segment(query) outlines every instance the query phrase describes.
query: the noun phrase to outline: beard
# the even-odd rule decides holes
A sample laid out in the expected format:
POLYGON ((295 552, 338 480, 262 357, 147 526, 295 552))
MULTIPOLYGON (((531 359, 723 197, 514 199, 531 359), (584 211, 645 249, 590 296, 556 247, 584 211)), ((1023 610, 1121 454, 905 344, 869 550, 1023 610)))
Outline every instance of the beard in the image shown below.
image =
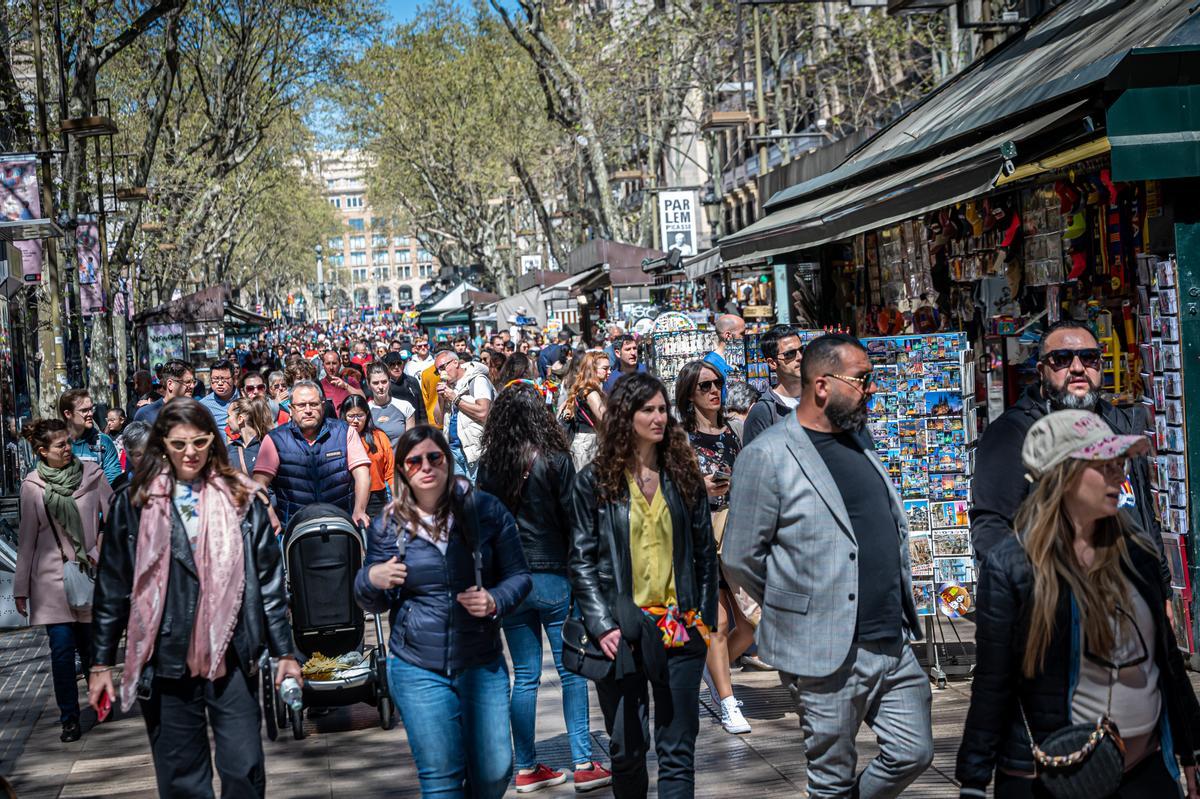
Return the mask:
POLYGON ((1042 392, 1053 410, 1078 410, 1095 411, 1100 398, 1098 387, 1089 380, 1089 390, 1082 396, 1070 392, 1066 384, 1060 389, 1055 389, 1046 382, 1042 382, 1042 392))
POLYGON ((857 432, 863 428, 866 423, 868 414, 867 403, 867 396, 863 397, 857 401, 849 401, 831 397, 825 406, 824 412, 831 425, 838 429, 848 432, 857 432))

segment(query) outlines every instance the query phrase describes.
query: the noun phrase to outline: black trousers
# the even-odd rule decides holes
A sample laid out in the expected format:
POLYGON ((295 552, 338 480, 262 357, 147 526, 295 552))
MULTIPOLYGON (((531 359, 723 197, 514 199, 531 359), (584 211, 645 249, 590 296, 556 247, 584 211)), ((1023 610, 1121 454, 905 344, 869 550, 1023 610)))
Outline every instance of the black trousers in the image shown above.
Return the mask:
MULTIPOLYGON (((1161 752, 1154 752, 1149 754, 1133 768, 1126 772, 1117 792, 1110 797, 1095 797, 1095 799, 1176 799, 1182 796, 1179 785, 1171 776, 1167 769, 1161 752)), ((1053 799, 1052 795, 1035 780, 997 772, 995 787, 995 799, 1053 799)))
POLYGON ((257 699, 241 669, 231 665, 226 676, 214 681, 191 677, 180 679, 154 679, 151 698, 140 702, 149 733, 159 795, 173 799, 212 799, 212 756, 208 736, 209 725, 214 735, 216 768, 220 777, 222 798, 231 799, 261 799, 265 793, 265 764, 260 732, 261 712, 257 699))
POLYGON ((610 742, 613 795, 619 799, 645 798, 649 789, 646 757, 649 747, 649 697, 652 689, 655 714, 654 745, 658 761, 658 796, 662 799, 690 799, 694 796, 695 778, 695 743, 699 726, 698 690, 708 648, 698 633, 694 633, 683 647, 668 650, 669 686, 651 685, 645 675, 639 674, 618 680, 612 678, 595 683, 610 742))

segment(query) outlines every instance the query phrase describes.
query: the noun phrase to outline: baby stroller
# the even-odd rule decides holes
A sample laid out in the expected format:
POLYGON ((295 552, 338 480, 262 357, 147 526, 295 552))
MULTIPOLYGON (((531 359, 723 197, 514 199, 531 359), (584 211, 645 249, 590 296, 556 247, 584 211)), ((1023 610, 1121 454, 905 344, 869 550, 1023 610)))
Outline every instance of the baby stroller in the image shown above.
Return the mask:
MULTIPOLYGON (((288 587, 293 634, 300 653, 308 660, 317 652, 340 663, 321 678, 306 678, 303 687, 303 707, 339 707, 361 702, 377 707, 382 729, 389 730, 394 726, 394 706, 388 690, 386 641, 380 616, 372 613, 378 647, 364 651, 365 615, 354 599, 353 582, 364 560, 366 547, 365 529, 357 528, 349 515, 331 504, 313 504, 294 515, 288 523, 283 540, 284 567, 288 587)), ((262 670, 264 712, 269 740, 276 740, 279 731, 290 724, 295 740, 304 739, 302 712, 295 712, 283 702, 274 686, 274 672, 268 660, 262 670)))

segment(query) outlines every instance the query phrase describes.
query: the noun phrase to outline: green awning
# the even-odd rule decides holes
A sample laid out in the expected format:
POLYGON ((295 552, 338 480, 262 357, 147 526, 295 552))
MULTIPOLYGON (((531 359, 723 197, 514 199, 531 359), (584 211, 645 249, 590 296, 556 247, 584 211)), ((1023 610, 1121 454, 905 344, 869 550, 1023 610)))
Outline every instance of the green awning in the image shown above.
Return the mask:
POLYGON ((1109 108, 1107 116, 1107 130, 1111 148, 1112 178, 1117 181, 1127 181, 1183 178, 1200 176, 1200 85, 1127 88, 1109 108))

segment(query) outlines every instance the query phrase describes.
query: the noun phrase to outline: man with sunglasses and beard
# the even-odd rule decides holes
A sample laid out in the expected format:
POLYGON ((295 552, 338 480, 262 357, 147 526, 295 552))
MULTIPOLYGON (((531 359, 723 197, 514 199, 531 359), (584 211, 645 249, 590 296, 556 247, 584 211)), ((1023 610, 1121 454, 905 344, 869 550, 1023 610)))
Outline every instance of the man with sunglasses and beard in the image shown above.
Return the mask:
POLYGON ((757 632, 758 657, 778 670, 798 709, 807 759, 808 795, 814 799, 851 796, 872 799, 897 798, 932 763, 931 685, 908 644, 922 636, 912 591, 907 520, 899 497, 864 431, 868 405, 875 389, 870 358, 859 340, 843 334, 826 334, 812 341, 804 350, 801 370, 803 393, 796 411, 745 446, 735 463, 721 560, 730 582, 743 588, 763 609, 757 632), (880 753, 858 774, 855 737, 864 722, 875 732, 880 753))
MULTIPOLYGON (((1050 326, 1042 339, 1037 366, 1040 382, 1029 387, 1017 403, 988 425, 977 447, 975 472, 972 481, 972 505, 969 512, 971 541, 977 561, 982 564, 990 550, 1013 534, 1012 521, 1031 488, 1021 461, 1021 450, 1027 432, 1038 419, 1056 410, 1084 410, 1096 413, 1119 435, 1144 435, 1150 424, 1142 407, 1118 408, 1100 397, 1103 353, 1094 334, 1085 324, 1066 318, 1050 326)), ((1162 577, 1169 590, 1170 577, 1152 495, 1148 457, 1131 458, 1119 505, 1135 522, 1160 555, 1162 577)))
POLYGON ((778 380, 778 385, 770 388, 752 407, 746 418, 743 429, 743 446, 749 445, 753 439, 780 420, 793 413, 799 404, 802 391, 801 358, 802 344, 797 331, 789 325, 781 324, 773 327, 760 338, 760 347, 767 364, 778 380))

